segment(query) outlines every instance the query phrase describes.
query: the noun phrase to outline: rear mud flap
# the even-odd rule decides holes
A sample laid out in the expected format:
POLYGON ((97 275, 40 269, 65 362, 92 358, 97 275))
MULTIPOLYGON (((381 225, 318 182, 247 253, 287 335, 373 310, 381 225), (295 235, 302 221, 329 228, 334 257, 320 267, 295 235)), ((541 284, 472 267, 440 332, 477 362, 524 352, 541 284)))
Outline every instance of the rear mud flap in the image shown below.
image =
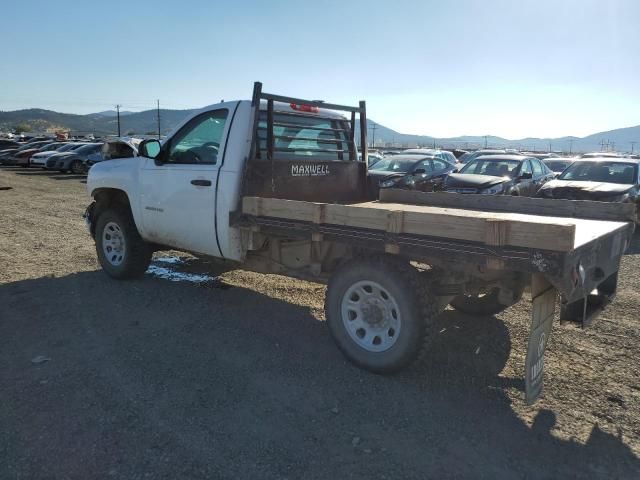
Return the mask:
POLYGON ((525 366, 525 400, 528 405, 532 405, 539 397, 542 391, 544 372, 544 356, 550 336, 557 299, 557 291, 546 279, 542 274, 533 274, 531 284, 532 308, 532 317, 525 366))

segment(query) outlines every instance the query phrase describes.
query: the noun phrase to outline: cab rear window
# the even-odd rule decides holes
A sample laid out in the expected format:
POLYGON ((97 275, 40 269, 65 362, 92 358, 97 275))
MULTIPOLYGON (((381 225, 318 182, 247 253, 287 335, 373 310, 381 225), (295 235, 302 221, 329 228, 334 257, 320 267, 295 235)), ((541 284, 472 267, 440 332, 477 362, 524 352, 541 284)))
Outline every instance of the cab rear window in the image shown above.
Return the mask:
MULTIPOLYGON (((274 112, 273 117, 273 124, 274 160, 321 161, 355 160, 355 151, 350 140, 350 123, 346 120, 318 117, 309 115, 274 112)), ((256 152, 258 159, 267 160, 267 112, 261 112, 258 127, 259 148, 256 152)))

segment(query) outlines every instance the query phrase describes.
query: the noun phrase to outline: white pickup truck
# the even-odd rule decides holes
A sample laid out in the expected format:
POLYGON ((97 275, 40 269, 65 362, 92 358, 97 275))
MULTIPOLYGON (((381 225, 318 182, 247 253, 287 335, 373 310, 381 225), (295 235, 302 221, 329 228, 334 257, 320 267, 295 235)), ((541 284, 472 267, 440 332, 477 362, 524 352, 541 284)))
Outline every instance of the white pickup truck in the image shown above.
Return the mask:
POLYGON ((561 318, 586 326, 615 295, 619 263, 634 230, 632 206, 538 199, 400 191, 385 191, 379 201, 367 200, 366 104, 351 107, 264 93, 256 82, 252 100, 226 102, 206 107, 182 123, 163 143, 149 139, 139 145, 139 156, 100 162, 90 169, 86 186, 93 201, 85 214, 102 268, 115 279, 139 277, 147 270, 153 251, 172 248, 214 258, 230 267, 285 275, 328 283, 325 307, 328 326, 341 351, 354 363, 373 372, 393 372, 407 365, 427 349, 434 319, 447 305, 469 314, 483 316, 495 314, 519 301, 525 288, 530 288, 533 305, 531 331, 525 373, 527 401, 534 402, 542 387, 543 357, 557 303, 561 299, 561 318), (359 121, 361 154, 359 159, 356 136, 359 121))

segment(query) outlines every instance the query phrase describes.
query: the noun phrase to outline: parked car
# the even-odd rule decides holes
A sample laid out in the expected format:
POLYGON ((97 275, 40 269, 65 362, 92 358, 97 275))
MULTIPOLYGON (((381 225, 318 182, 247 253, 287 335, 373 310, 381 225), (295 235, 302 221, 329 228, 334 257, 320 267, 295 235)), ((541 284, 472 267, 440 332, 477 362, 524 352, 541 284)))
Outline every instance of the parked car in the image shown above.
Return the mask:
POLYGON ((16 159, 16 165, 24 167, 28 167, 31 163, 31 159, 34 154, 46 152, 53 152, 60 147, 63 143, 55 141, 38 148, 34 148, 25 150, 15 155, 16 159))
POLYGON ((25 144, 21 147, 10 152, 3 153, 0 157, 0 161, 5 165, 16 165, 19 163, 18 159, 21 158, 22 153, 30 150, 34 152, 39 148, 52 143, 51 139, 48 140, 32 142, 25 144))
POLYGON ((575 159, 574 158, 558 157, 547 158, 541 161, 552 171, 553 171, 556 176, 559 176, 568 166, 572 164, 575 159))
POLYGON ((377 163, 383 159, 384 157, 383 155, 376 153, 370 154, 372 153, 368 154, 368 167, 370 168, 377 163))
POLYGON ((406 155, 396 155, 390 158, 386 158, 377 163, 368 171, 370 198, 378 198, 379 188, 399 188, 428 191, 432 191, 435 184, 442 182, 442 178, 456 169, 454 165, 438 157, 412 154, 406 155))
POLYGON ((87 171, 95 164, 107 160, 136 157, 138 154, 138 146, 141 142, 141 139, 131 138, 121 138, 110 139, 105 142, 100 150, 87 156, 87 159, 83 162, 85 171, 87 171))
POLYGON ((577 159, 557 178, 544 185, 538 192, 538 196, 544 198, 555 198, 575 200, 591 200, 611 202, 637 202, 639 186, 639 159, 601 157, 599 158, 591 158, 577 159))
POLYGON ((555 157, 557 157, 557 154, 553 153, 545 152, 520 152, 521 155, 523 155, 536 158, 540 160, 543 160, 555 157))
POLYGON ((0 150, 2 150, 12 148, 18 148, 23 145, 14 140, 6 139, 0 139, 0 150))
POLYGON ((589 153, 585 153, 580 156, 580 158, 620 158, 619 154, 615 152, 591 152, 589 153))
POLYGON ((496 155, 480 156, 467 163, 458 173, 452 173, 445 179, 444 190, 449 192, 483 194, 499 194, 519 196, 534 196, 541 185, 552 179, 554 175, 552 171, 536 158, 517 155, 496 155))
POLYGON ((40 167, 45 168, 47 160, 52 156, 59 153, 63 153, 74 149, 84 145, 83 143, 67 142, 63 142, 57 149, 49 151, 36 153, 31 157, 31 166, 36 167, 40 167))
POLYGON ((483 149, 472 152, 469 152, 462 155, 458 160, 460 164, 465 164, 476 158, 480 156, 494 155, 498 155, 507 154, 506 150, 502 149, 483 149))
POLYGON ((103 143, 88 143, 70 151, 59 154, 53 155, 47 160, 46 168, 50 170, 57 170, 63 173, 70 171, 75 174, 80 174, 85 173, 85 168, 84 163, 89 155, 98 152, 102 147, 103 143))
POLYGON ((471 153, 466 150, 460 149, 453 149, 452 152, 457 159, 468 153, 471 153))
POLYGON ((419 148, 417 149, 408 149, 403 151, 400 155, 426 155, 431 156, 442 159, 449 163, 454 164, 458 163, 458 160, 453 153, 449 151, 436 149, 431 149, 419 148))

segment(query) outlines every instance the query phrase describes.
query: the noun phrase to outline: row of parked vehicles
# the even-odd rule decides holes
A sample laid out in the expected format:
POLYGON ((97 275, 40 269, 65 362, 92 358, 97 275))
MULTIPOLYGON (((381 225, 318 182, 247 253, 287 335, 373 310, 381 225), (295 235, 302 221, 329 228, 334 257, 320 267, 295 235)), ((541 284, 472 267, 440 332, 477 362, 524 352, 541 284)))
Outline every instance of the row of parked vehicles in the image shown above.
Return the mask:
POLYGON ((454 193, 504 195, 620 202, 634 202, 638 199, 639 182, 639 159, 611 153, 598 152, 585 154, 579 157, 560 157, 514 153, 504 150, 481 150, 464 154, 460 159, 452 158, 451 152, 432 149, 410 149, 396 155, 383 157, 369 166, 369 184, 371 197, 377 197, 379 189, 397 188, 426 191, 441 191, 454 193))
POLYGON ((64 173, 85 174, 93 164, 109 159, 137 156, 137 145, 140 140, 128 138, 110 138, 98 141, 58 141, 48 138, 35 138, 26 143, 20 143, 9 140, 0 140, 0 164, 10 166, 33 167, 57 171, 64 173))

